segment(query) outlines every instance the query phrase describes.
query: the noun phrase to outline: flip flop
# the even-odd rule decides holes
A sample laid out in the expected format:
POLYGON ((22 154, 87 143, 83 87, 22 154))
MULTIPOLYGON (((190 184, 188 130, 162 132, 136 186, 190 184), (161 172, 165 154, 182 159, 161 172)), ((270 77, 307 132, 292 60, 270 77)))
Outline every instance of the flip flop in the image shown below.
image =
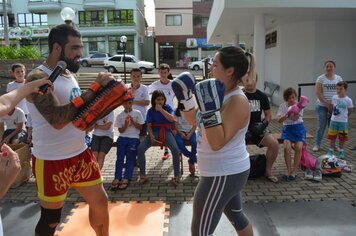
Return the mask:
POLYGON ((147 183, 148 183, 149 180, 148 177, 140 177, 138 181, 139 186, 140 185, 143 185, 147 183))
POLYGON ((123 180, 118 186, 118 190, 123 190, 127 189, 127 188, 129 185, 129 181, 127 180, 123 180))
POLYGON ((264 176, 267 180, 273 183, 277 183, 278 182, 278 178, 272 175, 270 176, 264 176))
POLYGON ((119 184, 119 180, 118 179, 114 179, 111 185, 110 190, 113 191, 117 191, 118 189, 119 184))

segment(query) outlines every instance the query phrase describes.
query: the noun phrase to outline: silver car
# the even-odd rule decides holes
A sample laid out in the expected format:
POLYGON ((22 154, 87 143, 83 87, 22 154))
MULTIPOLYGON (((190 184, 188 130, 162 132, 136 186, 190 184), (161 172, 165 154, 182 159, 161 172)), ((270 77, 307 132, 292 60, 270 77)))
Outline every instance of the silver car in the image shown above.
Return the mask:
POLYGON ((94 54, 93 54, 88 57, 82 58, 80 59, 81 65, 85 67, 89 67, 93 65, 98 65, 103 66, 104 64, 104 60, 105 60, 111 57, 112 56, 108 53, 96 53, 94 54))

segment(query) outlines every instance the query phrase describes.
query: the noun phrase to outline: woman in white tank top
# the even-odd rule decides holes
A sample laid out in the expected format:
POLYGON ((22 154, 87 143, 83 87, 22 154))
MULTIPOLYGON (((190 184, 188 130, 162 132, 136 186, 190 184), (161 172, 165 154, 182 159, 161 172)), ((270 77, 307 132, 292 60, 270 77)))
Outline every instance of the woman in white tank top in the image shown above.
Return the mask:
POLYGON ((197 157, 198 163, 198 167, 201 177, 195 192, 193 206, 193 216, 191 228, 192 235, 197 235, 201 236, 212 235, 221 217, 222 213, 226 215, 234 227, 238 235, 253 235, 252 226, 243 211, 240 192, 247 182, 250 166, 249 155, 246 149, 245 140, 245 136, 249 122, 250 116, 249 102, 241 90, 238 85, 242 82, 242 77, 247 76, 252 78, 256 77, 253 55, 244 52, 241 48, 231 47, 226 47, 219 50, 215 55, 212 67, 212 75, 218 80, 223 83, 225 88, 223 104, 220 110, 221 116, 222 124, 210 128, 206 128, 201 123, 196 109, 183 114, 192 125, 197 123, 198 131, 198 152, 197 157))

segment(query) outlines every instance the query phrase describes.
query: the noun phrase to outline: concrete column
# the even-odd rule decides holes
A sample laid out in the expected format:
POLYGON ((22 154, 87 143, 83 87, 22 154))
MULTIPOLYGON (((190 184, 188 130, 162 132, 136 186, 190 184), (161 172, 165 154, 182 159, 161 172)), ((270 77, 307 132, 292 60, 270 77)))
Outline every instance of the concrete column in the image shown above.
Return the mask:
POLYGON ((254 47, 253 52, 255 57, 256 65, 256 71, 258 75, 258 81, 257 88, 259 89, 263 89, 263 83, 265 80, 265 18, 264 14, 259 14, 254 16, 254 47))
POLYGON ((159 66, 159 52, 160 48, 159 47, 159 43, 157 42, 155 42, 155 61, 156 61, 155 65, 157 69, 159 66))
POLYGON ((239 33, 238 35, 237 33, 234 38, 233 37, 232 42, 234 46, 239 47, 240 37, 239 33))

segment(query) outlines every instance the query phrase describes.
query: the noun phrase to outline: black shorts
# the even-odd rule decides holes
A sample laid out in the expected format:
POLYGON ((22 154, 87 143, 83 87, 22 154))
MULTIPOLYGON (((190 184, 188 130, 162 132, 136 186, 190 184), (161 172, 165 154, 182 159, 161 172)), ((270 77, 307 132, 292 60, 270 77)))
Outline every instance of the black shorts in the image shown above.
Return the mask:
POLYGON ((142 126, 141 130, 140 131, 139 137, 140 135, 140 137, 148 135, 147 134, 147 123, 144 123, 142 126))
POLYGON ((269 134, 270 132, 266 130, 263 135, 253 136, 249 136, 249 138, 245 140, 246 142, 246 144, 254 144, 259 147, 261 148, 264 147, 261 143, 261 142, 265 136, 269 134))
POLYGON ((113 140, 113 139, 107 136, 99 136, 93 135, 91 145, 91 150, 94 152, 104 152, 106 155, 110 150, 112 146, 113 140))

